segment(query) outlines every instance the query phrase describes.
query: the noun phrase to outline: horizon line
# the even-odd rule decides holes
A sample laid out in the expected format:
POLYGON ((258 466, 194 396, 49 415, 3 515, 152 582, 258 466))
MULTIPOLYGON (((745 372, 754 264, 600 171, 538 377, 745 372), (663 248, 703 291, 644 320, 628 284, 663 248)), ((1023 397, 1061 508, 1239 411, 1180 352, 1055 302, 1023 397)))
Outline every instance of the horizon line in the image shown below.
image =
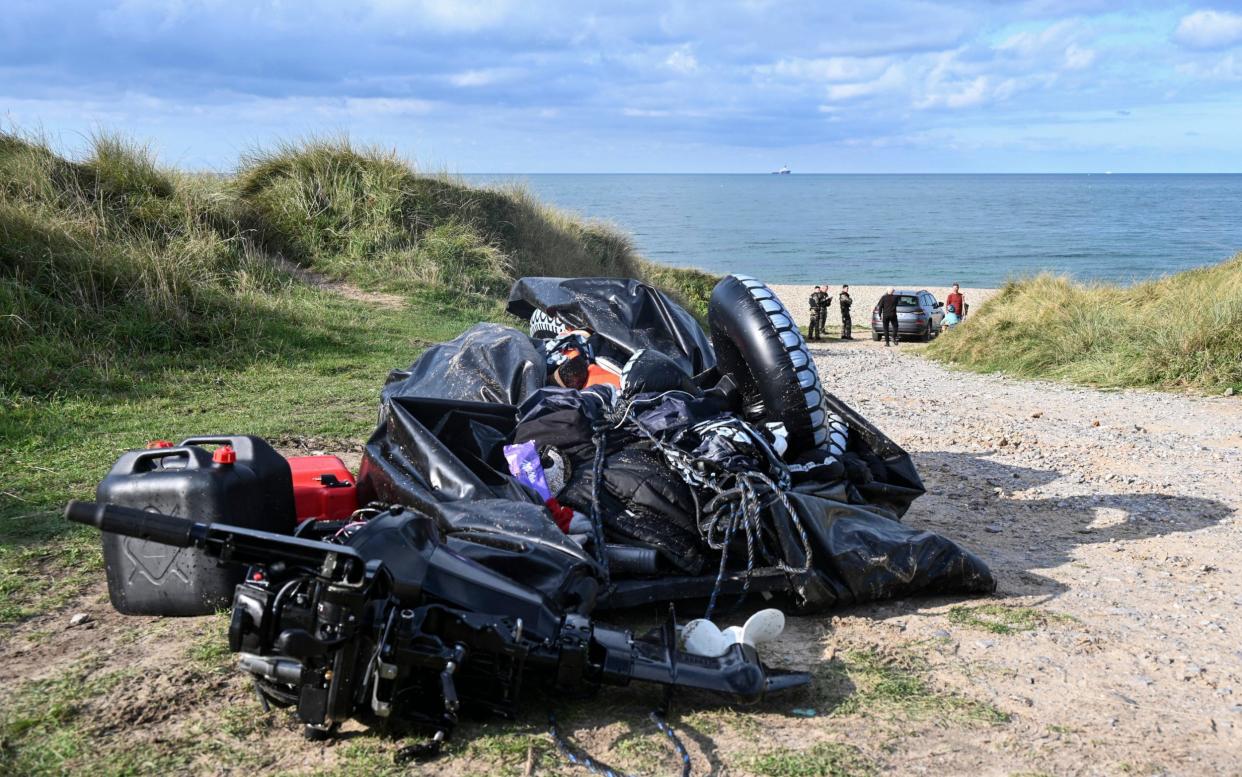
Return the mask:
MULTIPOLYGON (((839 172, 809 171, 788 174, 788 176, 910 176, 914 175, 935 176, 1003 176, 1020 175, 1043 176, 1103 176, 1176 175, 1199 176, 1210 175, 1233 176, 1242 175, 1242 171, 1217 171, 1213 172, 1195 171, 1144 171, 1036 172, 1022 171, 1000 172, 839 172)), ((744 175, 787 177, 774 172, 741 171, 715 172, 697 171, 568 171, 515 172, 475 171, 448 173, 452 175, 478 175, 501 176, 534 175, 744 175)))

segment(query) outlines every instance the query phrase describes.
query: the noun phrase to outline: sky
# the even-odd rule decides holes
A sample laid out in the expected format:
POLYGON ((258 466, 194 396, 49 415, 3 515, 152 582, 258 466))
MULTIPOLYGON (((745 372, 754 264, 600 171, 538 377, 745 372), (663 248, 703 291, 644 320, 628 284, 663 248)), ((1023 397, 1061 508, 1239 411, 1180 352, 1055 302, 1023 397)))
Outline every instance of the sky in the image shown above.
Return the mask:
POLYGON ((150 145, 165 164, 228 172, 244 153, 309 136, 348 135, 353 141, 394 148, 423 168, 461 173, 619 172, 766 172, 785 165, 798 172, 1242 172, 1242 1, 1192 4, 1106 2, 1102 0, 789 2, 774 0, 627 3, 400 0, 85 0, 6 0, 0 16, 0 126, 43 136, 68 154, 80 151, 94 132, 118 132, 150 145))

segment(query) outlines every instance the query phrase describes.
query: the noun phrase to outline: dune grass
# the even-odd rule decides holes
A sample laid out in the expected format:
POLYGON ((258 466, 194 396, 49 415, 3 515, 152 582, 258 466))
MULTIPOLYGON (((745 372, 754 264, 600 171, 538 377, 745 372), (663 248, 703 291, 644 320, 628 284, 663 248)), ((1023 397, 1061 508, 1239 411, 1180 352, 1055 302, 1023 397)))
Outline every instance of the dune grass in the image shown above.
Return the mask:
POLYGON ((926 351, 934 358, 977 371, 1002 372, 1023 377, 1056 378, 1101 387, 1138 387, 1191 390, 1205 393, 1242 392, 1242 257, 1242 253, 1226 262, 1135 285, 1079 284, 1064 277, 1045 275, 1009 283, 959 327, 934 342, 926 351))
POLYGON ((520 187, 476 188, 446 176, 418 174, 396 155, 375 149, 358 149, 343 141, 311 141, 245 157, 231 187, 241 201, 251 207, 266 243, 326 274, 367 285, 401 289, 448 285, 470 292, 497 295, 506 292, 513 279, 526 275, 574 275, 633 276, 637 269, 635 253, 626 237, 602 224, 579 220, 541 204, 520 187))
POLYGON ((426 345, 451 338, 476 321, 509 321, 501 304, 513 279, 524 275, 610 275, 643 277, 686 298, 701 313, 710 290, 706 274, 656 267, 640 259, 623 234, 547 207, 519 188, 479 189, 444 176, 421 175, 391 154, 335 141, 314 141, 245 157, 234 176, 191 175, 160 167, 147 149, 119 138, 100 136, 81 160, 64 159, 38 140, 0 132, 0 436, 4 482, 0 491, 0 625, 61 606, 99 574, 98 538, 71 528, 57 516, 67 498, 87 498, 118 454, 153 439, 226 432, 257 433, 285 445, 346 450, 360 442, 373 425, 379 389, 389 369, 409 364, 426 345), (292 268, 299 265, 355 286, 397 294, 398 306, 373 304, 306 284, 292 268))
POLYGON ((502 299, 514 279, 525 275, 614 276, 649 278, 702 311, 710 288, 703 273, 658 267, 639 259, 627 237, 605 224, 584 220, 543 205, 519 187, 477 188, 446 176, 420 174, 393 154, 340 141, 313 140, 245 156, 232 177, 192 175, 161 168, 146 148, 115 137, 101 135, 81 161, 63 159, 40 141, 0 132, 0 366, 0 393, 41 396, 123 390, 177 365, 226 369, 260 360, 295 358, 315 345, 302 334, 317 315, 290 292, 299 283, 287 270, 292 263, 365 288, 410 294, 430 292, 455 296, 467 307, 502 299))

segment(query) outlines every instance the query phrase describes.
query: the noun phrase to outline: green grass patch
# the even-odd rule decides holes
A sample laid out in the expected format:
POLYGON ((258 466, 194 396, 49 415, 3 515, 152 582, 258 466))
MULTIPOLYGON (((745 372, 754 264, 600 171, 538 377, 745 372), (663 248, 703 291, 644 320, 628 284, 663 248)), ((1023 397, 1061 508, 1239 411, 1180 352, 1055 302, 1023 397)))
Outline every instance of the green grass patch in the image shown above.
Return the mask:
POLYGON ((202 619, 188 651, 188 657, 200 670, 219 673, 233 670, 235 663, 234 655, 227 644, 227 633, 231 614, 227 611, 222 611, 209 618, 202 619))
POLYGON ((97 671, 101 661, 85 660, 46 679, 27 682, 6 691, 0 699, 0 774, 42 775, 63 773, 63 764, 90 751, 91 745, 79 729, 80 718, 91 700, 107 693, 118 684, 132 676, 132 672, 125 670, 106 672, 97 671))
POLYGON ((1010 716, 991 705, 950 691, 932 687, 927 678, 929 669, 923 660, 909 653, 884 655, 872 650, 847 651, 842 658, 821 666, 816 672, 816 695, 821 709, 833 715, 882 715, 888 717, 899 716, 909 719, 926 719, 932 717, 966 723, 993 725, 1008 722, 1010 716))
POLYGON ((529 750, 533 748, 538 754, 551 749, 551 743, 545 734, 537 732, 523 732, 507 731, 502 733, 492 733, 476 736, 470 739, 465 749, 466 754, 473 757, 496 761, 507 766, 520 766, 524 764, 529 750))
POLYGON ((974 370, 1041 378, 1055 378, 1104 387, 1146 387, 1219 393, 1229 388, 1242 393, 1242 256, 1215 265, 1187 271, 1158 280, 1126 286, 1076 283, 1064 277, 1045 275, 1009 283, 960 326, 934 341, 926 351, 934 358, 974 370))
POLYGON ((836 742, 820 742, 805 750, 796 750, 781 748, 751 757, 746 763, 746 769, 764 777, 859 777, 876 773, 876 766, 855 746, 836 742))
POLYGON ((373 308, 305 288, 292 295, 290 304, 302 309, 308 343, 272 357, 240 361, 228 369, 177 362, 174 357, 150 359, 147 380, 130 388, 85 396, 22 397, 9 399, 0 415, 0 435, 5 447, 6 490, 21 497, 0 497, 0 624, 58 608, 90 582, 102 579, 99 534, 61 520, 59 511, 70 498, 89 498, 121 451, 144 447, 148 439, 178 439, 197 434, 238 432, 258 434, 280 444, 307 442, 313 447, 342 449, 360 444, 373 428, 382 379, 391 368, 407 366, 428 343, 450 338, 479 320, 502 320, 505 315, 497 304, 427 292, 411 296, 408 309, 373 308))
POLYGON ((961 605, 952 607, 947 614, 949 622, 960 626, 988 631, 995 634, 1006 635, 1043 628, 1052 623, 1073 622, 1072 616, 1015 605, 986 604, 973 606, 961 605))

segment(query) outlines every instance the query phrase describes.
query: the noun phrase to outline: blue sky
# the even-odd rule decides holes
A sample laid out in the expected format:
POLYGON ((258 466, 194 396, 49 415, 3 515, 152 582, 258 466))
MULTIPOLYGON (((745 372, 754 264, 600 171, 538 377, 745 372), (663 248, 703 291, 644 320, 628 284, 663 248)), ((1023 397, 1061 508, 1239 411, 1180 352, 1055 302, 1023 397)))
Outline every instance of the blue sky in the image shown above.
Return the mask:
POLYGON ((786 164, 800 172, 907 172, 1242 171, 1242 1, 1184 5, 1060 0, 945 2, 886 0, 863 2, 632 2, 628 3, 396 0, 233 2, 229 0, 6 0, 0 19, 0 120, 11 128, 42 133, 70 152, 97 130, 119 131, 150 143, 166 163, 227 171, 243 152, 311 134, 338 134, 396 149, 423 166, 455 172, 763 172, 786 164))

